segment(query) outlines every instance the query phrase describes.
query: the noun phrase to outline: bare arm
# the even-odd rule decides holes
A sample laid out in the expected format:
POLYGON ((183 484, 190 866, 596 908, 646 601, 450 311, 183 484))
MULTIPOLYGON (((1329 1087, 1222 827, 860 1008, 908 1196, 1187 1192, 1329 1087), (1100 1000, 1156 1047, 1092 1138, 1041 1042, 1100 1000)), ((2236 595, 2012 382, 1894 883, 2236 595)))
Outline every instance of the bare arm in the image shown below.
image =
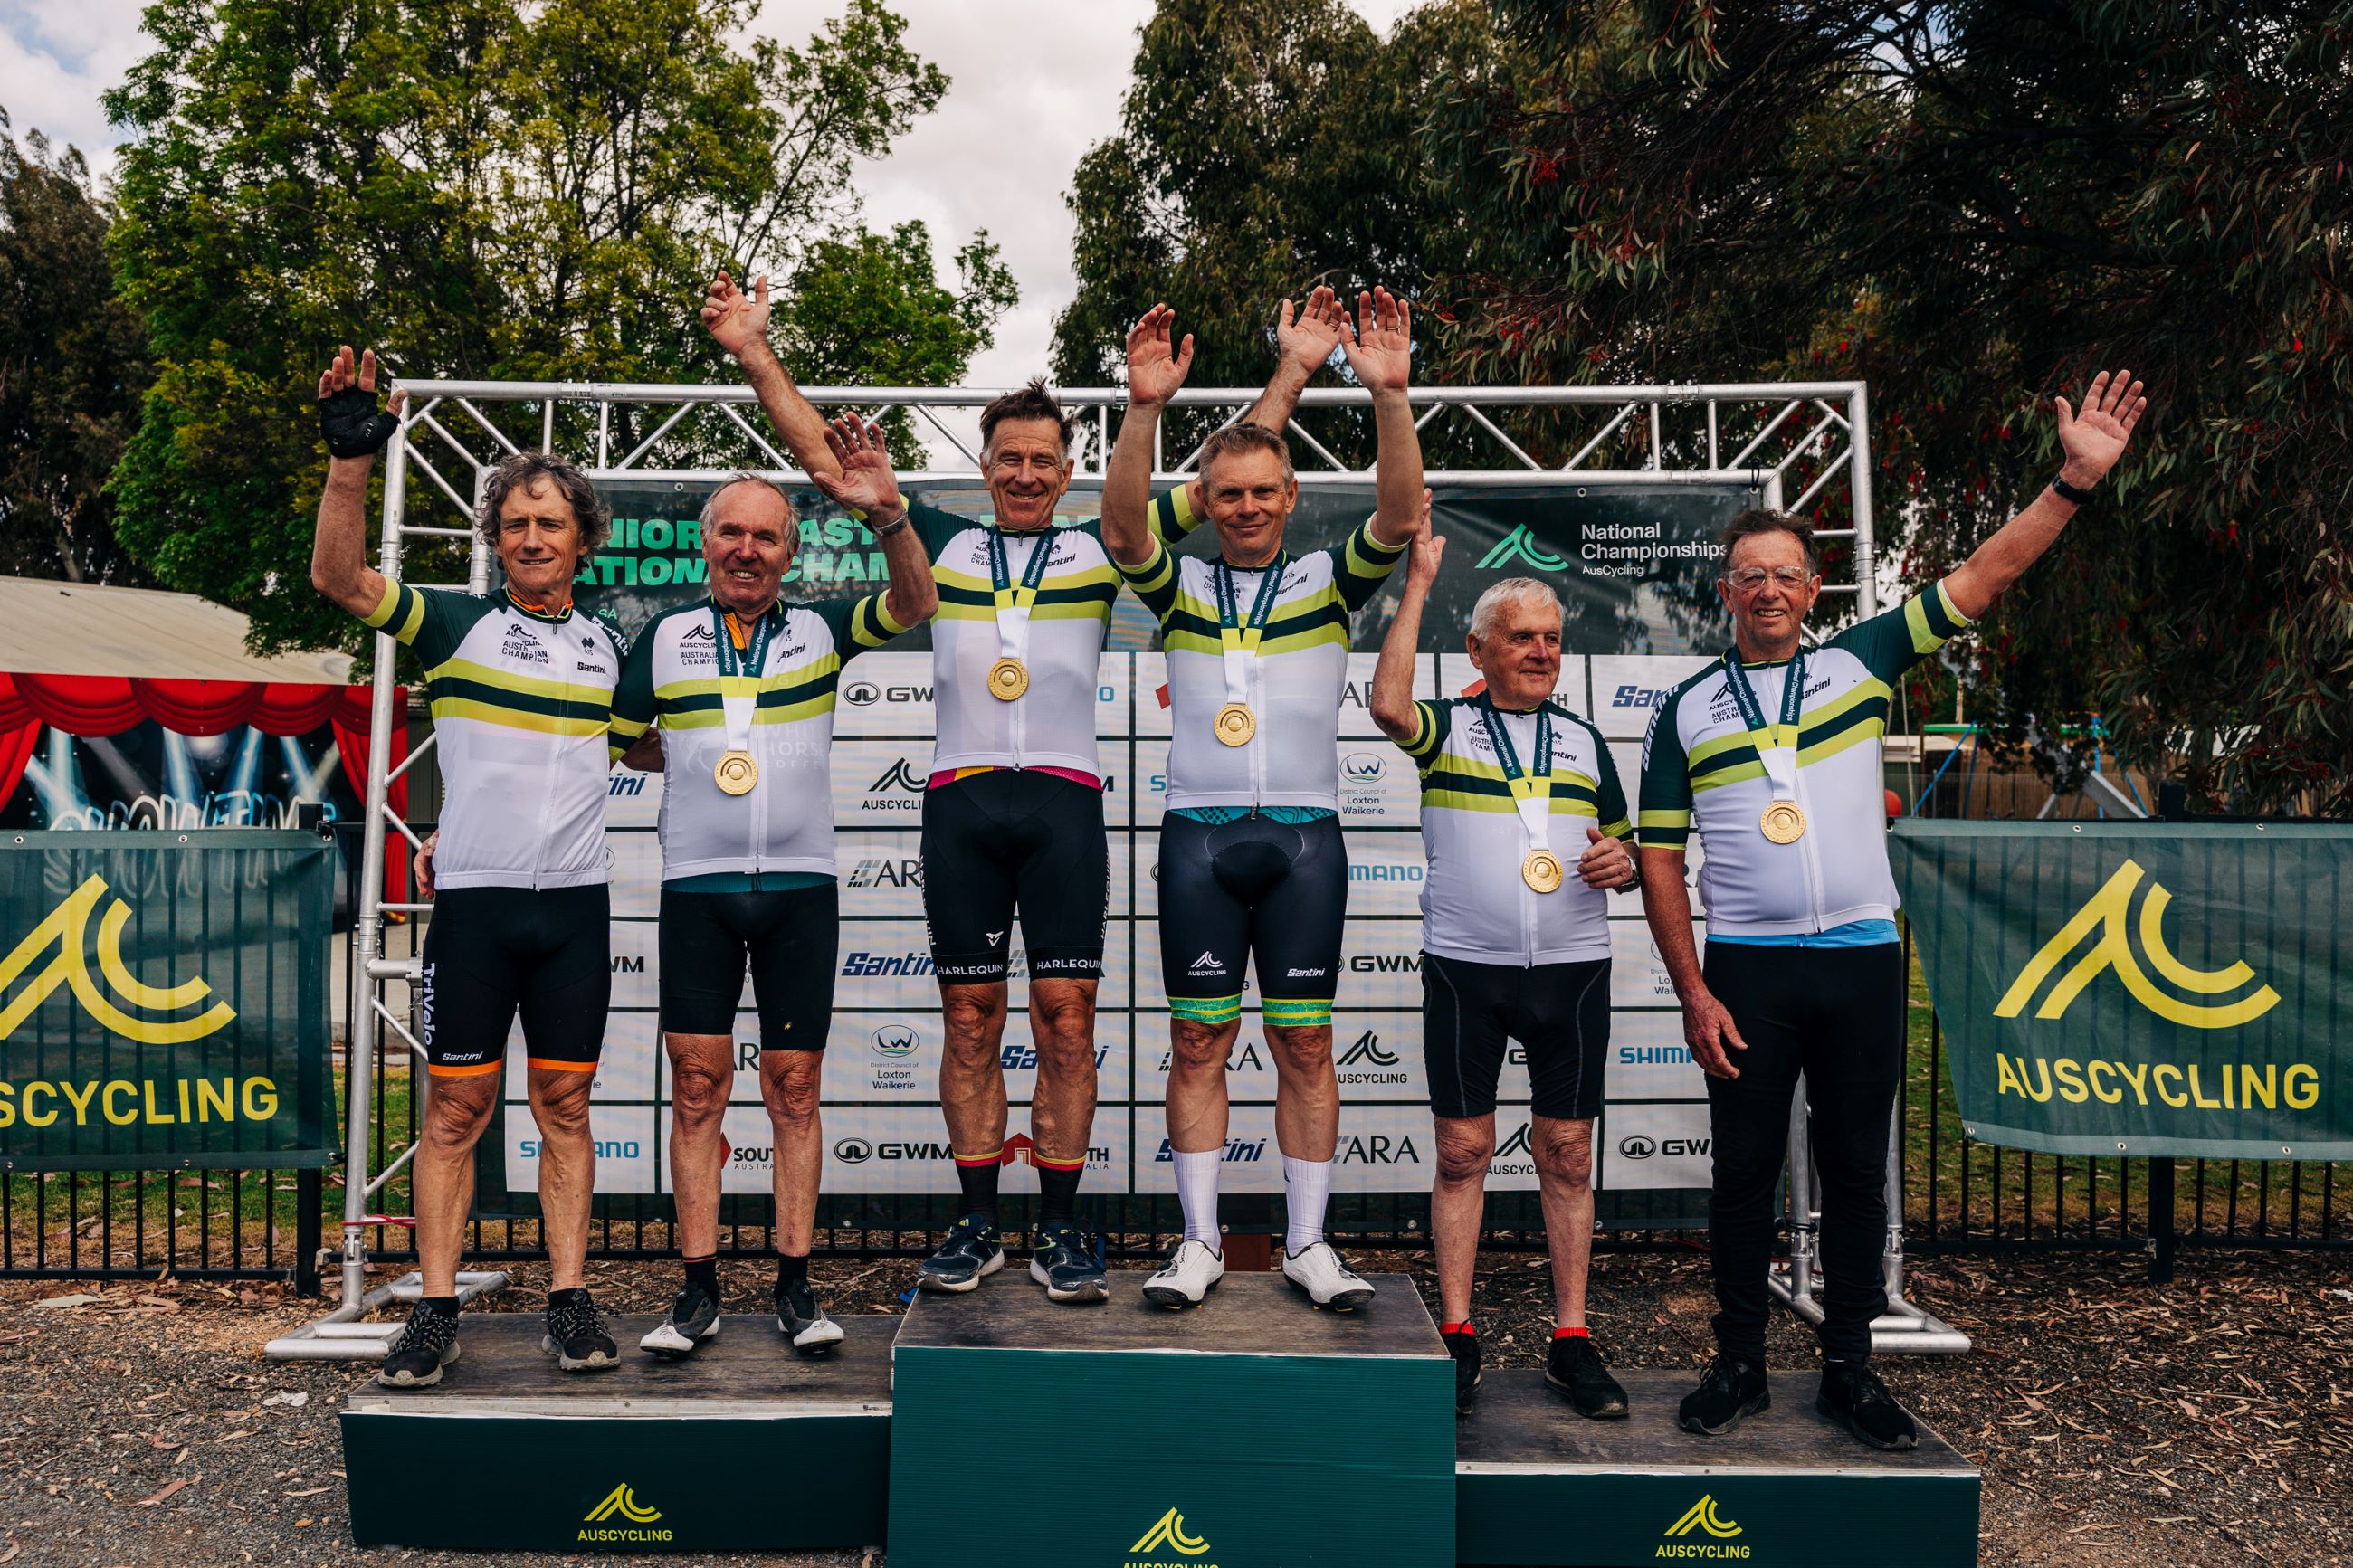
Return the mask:
POLYGON ((924 543, 910 521, 881 430, 853 416, 843 416, 826 426, 826 438, 835 471, 831 474, 810 473, 814 483, 837 503, 862 513, 883 550, 889 583, 883 607, 894 626, 910 628, 931 619, 937 608, 936 584, 924 543))
POLYGON ((723 270, 715 275, 701 310, 702 321, 722 348, 734 358, 795 460, 808 475, 839 474, 839 464, 827 441, 827 423, 799 390, 768 342, 767 332, 771 313, 766 277, 755 279, 751 295, 746 295, 723 270))
POLYGON ((1370 532, 1377 542, 1394 549, 1406 543, 1413 535, 1425 482, 1419 446, 1408 396, 1410 375, 1410 329, 1409 307, 1382 288, 1360 296, 1357 319, 1353 327, 1343 321, 1343 347, 1353 373, 1372 395, 1377 440, 1377 509, 1370 532))
MULTIPOLYGON (((318 513, 311 575, 313 588, 352 615, 371 616, 384 600, 386 580, 367 560, 366 501, 375 453, 383 441, 376 438, 375 445, 353 455, 332 457, 318 513)), ((355 427, 371 412, 377 382, 377 368, 372 348, 360 355, 355 366, 351 347, 344 344, 320 380, 318 395, 330 427, 331 452, 335 447, 334 426, 353 429, 355 446, 384 431, 380 425, 360 433, 355 427), (355 395, 365 394, 364 406, 355 395)), ((387 413, 396 419, 406 403, 406 391, 394 392, 387 413)))
MULTIPOLYGON (((2026 509, 1981 543, 1944 582, 1955 610, 1967 619, 1976 620, 2052 545, 2077 510, 2076 504, 2046 487, 2026 509)), ((2065 398, 2054 399, 2054 415, 2064 456, 2060 478, 2084 489, 2094 487, 2119 460, 2147 402, 2129 371, 2101 372, 2088 388, 2082 415, 2075 415, 2065 398)))
POLYGON ((1430 494, 1426 489, 1399 602, 1377 662, 1371 699, 1372 718, 1386 735, 1401 746, 1413 742, 1420 731, 1413 695, 1414 662, 1419 642, 1421 616, 1442 559, 1445 539, 1430 534, 1430 494))
POLYGON ((1686 857, 1681 848, 1643 847, 1640 849, 1641 898, 1651 937, 1682 1005, 1686 1044, 1696 1062, 1708 1076, 1733 1078, 1740 1075, 1729 1059, 1728 1051, 1746 1049, 1729 1014, 1707 988, 1693 930, 1689 891, 1684 879, 1686 857))
POLYGON ((1105 468, 1101 521, 1103 542, 1113 562, 1138 566, 1151 558, 1154 546, 1148 529, 1154 439, 1164 405, 1182 384, 1193 357, 1193 339, 1187 333, 1179 345, 1173 341, 1174 312, 1164 304, 1155 304, 1128 333, 1128 408, 1105 468))

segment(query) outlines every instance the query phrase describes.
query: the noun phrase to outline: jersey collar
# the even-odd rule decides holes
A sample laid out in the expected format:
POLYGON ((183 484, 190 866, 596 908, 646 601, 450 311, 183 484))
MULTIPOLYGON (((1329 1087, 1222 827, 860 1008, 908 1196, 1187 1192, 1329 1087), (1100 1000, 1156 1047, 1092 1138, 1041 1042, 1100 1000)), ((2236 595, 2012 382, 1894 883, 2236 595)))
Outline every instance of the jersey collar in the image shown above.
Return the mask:
POLYGON ((553 610, 522 598, 510 587, 504 590, 507 603, 519 613, 530 618, 552 625, 561 625, 571 617, 575 609, 575 602, 568 597, 562 605, 553 610))

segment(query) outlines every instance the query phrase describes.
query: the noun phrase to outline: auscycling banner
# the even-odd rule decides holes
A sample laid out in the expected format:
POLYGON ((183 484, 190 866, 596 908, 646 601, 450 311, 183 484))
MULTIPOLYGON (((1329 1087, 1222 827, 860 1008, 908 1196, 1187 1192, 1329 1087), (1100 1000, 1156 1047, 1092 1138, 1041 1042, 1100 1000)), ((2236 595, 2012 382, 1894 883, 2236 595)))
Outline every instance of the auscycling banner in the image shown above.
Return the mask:
POLYGON ((322 1166, 332 1162, 327 995, 333 844, 310 833, 220 828, 186 832, 22 832, 0 840, 0 1170, 322 1166))
POLYGON ((1893 837, 1893 863, 1949 1052, 1957 1098, 1968 1135, 1984 1142, 2054 1153, 2327 1160, 2353 1157, 2353 974, 2344 934, 2353 911, 2353 828, 2319 825, 2028 824, 1905 821, 1893 837))

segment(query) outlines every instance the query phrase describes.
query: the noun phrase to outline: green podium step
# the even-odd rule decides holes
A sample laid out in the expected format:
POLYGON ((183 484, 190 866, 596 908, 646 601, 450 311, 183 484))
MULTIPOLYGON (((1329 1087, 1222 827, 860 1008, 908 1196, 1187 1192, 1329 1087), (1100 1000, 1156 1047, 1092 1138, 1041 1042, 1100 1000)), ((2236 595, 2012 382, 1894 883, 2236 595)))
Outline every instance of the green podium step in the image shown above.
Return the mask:
POLYGON ((1455 1563, 1451 1363, 1408 1277, 1373 1275, 1377 1299, 1355 1313, 1319 1312, 1279 1274, 1229 1274, 1201 1309, 1172 1313, 1142 1301, 1142 1273, 1114 1272, 1113 1300, 1098 1307, 1057 1306, 1008 1269, 965 1296, 919 1295, 893 1349, 889 1546, 891 1568, 1449 1568, 1455 1563), (976 1465, 987 1481, 976 1495, 976 1465))
POLYGON ((540 1349, 541 1314, 467 1314, 460 1333, 461 1356, 435 1388, 396 1391, 369 1384, 348 1397, 341 1421, 355 1544, 547 1552, 743 1550, 880 1545, 884 1541, 891 1345, 899 1318, 844 1318, 846 1339, 832 1357, 810 1362, 792 1355, 770 1316, 725 1317, 719 1335, 687 1362, 667 1362, 639 1352, 636 1342, 658 1320, 633 1317, 611 1322, 622 1363, 601 1373, 565 1373, 540 1349))
POLYGON ((1919 1447, 1906 1454, 1873 1451, 1813 1410, 1817 1375, 1792 1372, 1771 1377, 1772 1409, 1718 1439, 1685 1434, 1675 1424, 1676 1405, 1696 1382, 1694 1373, 1619 1370, 1630 1401, 1626 1421, 1601 1423, 1580 1418, 1544 1385, 1540 1369, 1509 1368, 1485 1372, 1474 1414, 1457 1426, 1457 1554, 1463 1564, 1617 1568, 1672 1563, 1781 1568, 1968 1568, 1977 1558, 1980 1474, 1940 1437, 1924 1427, 1919 1447))

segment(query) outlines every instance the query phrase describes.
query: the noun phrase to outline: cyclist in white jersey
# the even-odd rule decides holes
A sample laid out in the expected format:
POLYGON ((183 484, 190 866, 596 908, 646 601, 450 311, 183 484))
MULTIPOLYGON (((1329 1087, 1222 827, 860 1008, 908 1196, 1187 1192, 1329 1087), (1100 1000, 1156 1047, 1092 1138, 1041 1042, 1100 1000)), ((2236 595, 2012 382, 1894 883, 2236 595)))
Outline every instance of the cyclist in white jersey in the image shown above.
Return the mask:
POLYGON ((1545 1380, 1585 1416, 1625 1416, 1626 1392, 1604 1368, 1584 1313, 1594 1218, 1591 1132, 1600 1108, 1609 1032, 1610 959, 1607 894, 1636 882, 1627 799, 1600 731, 1552 700, 1561 674, 1562 605, 1551 587, 1525 576, 1494 582, 1476 600, 1464 642, 1483 687, 1473 696, 1417 703, 1411 691, 1423 610, 1444 550, 1425 511, 1373 684, 1373 718, 1419 764, 1422 789, 1420 819, 1428 866, 1423 889, 1424 1046, 1438 1141, 1430 1227, 1439 1268, 1441 1336, 1455 1359, 1458 1414, 1469 1414, 1480 1375, 1471 1301, 1487 1171, 1496 1145, 1496 1101, 1508 1040, 1522 1042, 1531 1086, 1528 1139, 1537 1166, 1555 1285, 1556 1321, 1545 1380))
POLYGON ((1282 547, 1299 489, 1281 435, 1237 426, 1216 434, 1201 448, 1203 505, 1220 539, 1217 558, 1175 557, 1146 523, 1158 416, 1189 370, 1192 339, 1172 344, 1173 311, 1155 305, 1128 335, 1129 408, 1105 474, 1103 538, 1122 573, 1164 625, 1172 720, 1167 812, 1162 825, 1159 896, 1166 986, 1173 1015, 1167 1117, 1186 1234, 1144 1294, 1164 1307, 1195 1306, 1223 1274, 1216 1187, 1229 1126, 1225 1068, 1238 1033, 1245 963, 1254 955, 1267 1039, 1278 1068, 1277 1138, 1283 1153, 1287 1217, 1283 1272, 1319 1305, 1354 1307, 1373 1294, 1322 1236, 1339 1121, 1330 1023, 1345 914, 1347 868, 1338 822, 1337 724, 1353 613, 1366 603, 1403 554, 1422 508, 1422 464, 1407 395, 1410 369, 1409 310, 1384 289, 1360 296, 1356 322, 1343 325, 1342 345, 1356 381, 1370 393, 1378 447, 1376 515, 1340 545, 1293 559, 1282 547))
POLYGON ((1713 1436, 1770 1405, 1765 1369, 1767 1281, 1793 1093, 1802 1073, 1820 1187, 1823 1373, 1816 1407, 1876 1448, 1914 1447, 1916 1426, 1871 1369, 1872 1323, 1887 1307, 1882 1281, 1889 1141, 1905 1048, 1905 986, 1883 831, 1882 735, 1894 682, 1978 617, 2044 552, 2122 453, 2146 405, 2140 384, 2122 371, 2093 381, 2081 416, 2055 399, 2057 435, 2066 458, 2056 479, 1947 576, 1905 603, 1808 647, 1801 626, 1821 588, 1810 523, 1776 511, 1745 511, 1727 527, 1719 589, 1734 621, 1734 648, 1674 690, 1655 713, 1645 749, 1638 826, 1645 909, 1656 946, 1682 1004, 1687 1045, 1708 1079, 1713 1160, 1710 1228, 1717 1353, 1678 1414, 1684 1429, 1713 1436), (1694 940, 1683 848, 1695 829, 1708 851, 1700 879, 1707 926, 1704 961, 1694 940))

